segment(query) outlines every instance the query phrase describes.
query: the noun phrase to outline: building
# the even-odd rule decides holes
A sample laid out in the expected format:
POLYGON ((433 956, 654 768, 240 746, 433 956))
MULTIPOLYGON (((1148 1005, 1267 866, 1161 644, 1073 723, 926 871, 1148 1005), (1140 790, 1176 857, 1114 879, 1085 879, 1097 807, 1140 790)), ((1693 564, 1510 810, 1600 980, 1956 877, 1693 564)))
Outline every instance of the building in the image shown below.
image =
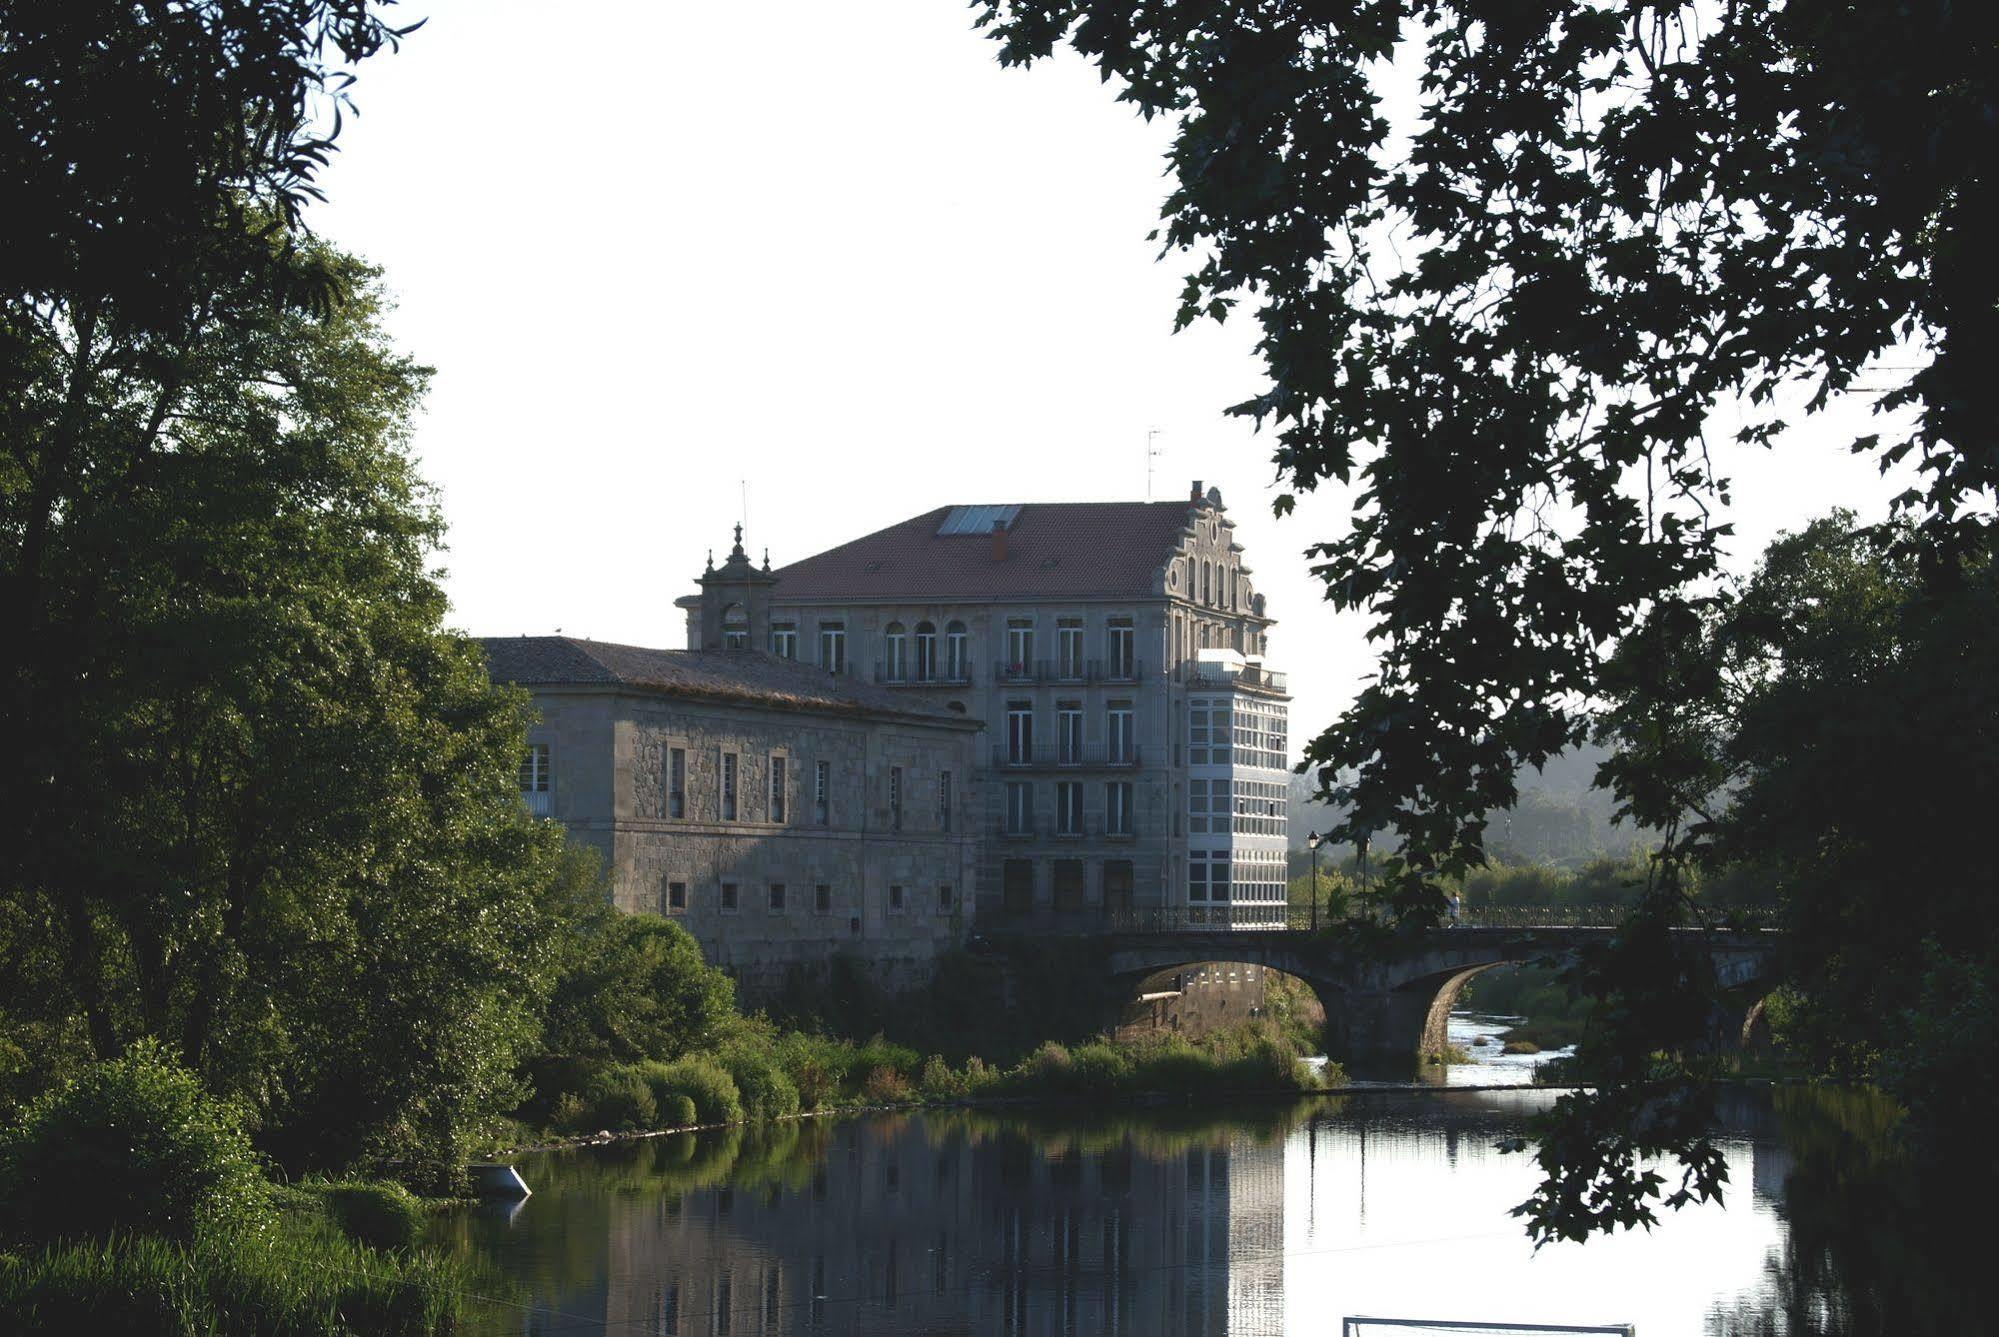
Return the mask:
POLYGON ((759 645, 774 658, 811 665, 840 683, 866 684, 896 700, 985 722, 978 915, 1012 926, 1090 927, 1111 921, 1250 925, 1284 916, 1288 696, 1265 660, 1272 623, 1219 494, 1195 483, 1186 501, 945 506, 782 568, 734 576, 733 597, 718 605, 714 578, 687 600, 689 646, 759 645))
POLYGON ((487 639, 484 644, 491 676, 528 688, 541 719, 531 729, 520 787, 532 810, 563 822, 572 838, 603 852, 621 909, 659 913, 687 926, 710 961, 729 970, 747 995, 766 997, 845 950, 863 959, 886 988, 905 989, 928 981, 937 953, 963 938, 976 892, 980 721, 933 701, 746 647, 765 643, 769 571, 755 569, 742 549, 741 530, 725 566, 705 572, 695 612, 705 630, 685 651, 649 649, 556 636, 487 639))

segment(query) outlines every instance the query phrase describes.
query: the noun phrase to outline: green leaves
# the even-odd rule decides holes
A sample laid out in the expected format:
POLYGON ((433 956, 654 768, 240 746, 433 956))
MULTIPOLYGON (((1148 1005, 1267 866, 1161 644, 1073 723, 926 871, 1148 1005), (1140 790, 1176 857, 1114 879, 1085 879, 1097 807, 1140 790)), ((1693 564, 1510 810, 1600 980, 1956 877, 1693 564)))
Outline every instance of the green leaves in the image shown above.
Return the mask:
MULTIPOLYGON (((1448 0, 1121 6, 1061 0, 978 0, 979 22, 1021 64, 1067 43, 1096 64, 1141 111, 1177 114, 1163 236, 1169 249, 1200 257, 1177 304, 1180 326, 1252 297, 1267 385, 1230 410, 1272 430, 1284 499, 1328 479, 1359 480, 1352 525, 1311 552, 1334 607, 1368 612, 1381 674, 1305 756, 1344 813, 1336 841, 1400 834, 1385 893, 1399 913, 1426 922, 1442 908, 1441 879, 1482 862, 1486 814, 1513 804, 1515 772, 1583 739, 1606 700, 1628 752, 1605 771, 1627 813, 1669 836, 1650 913, 1675 914, 1683 833, 1730 770, 1723 678, 1703 650, 1728 524, 1705 433, 1717 408, 1748 406, 1741 441, 1768 444, 1782 426, 1770 407, 1788 384, 1811 386, 1811 411, 1885 376, 1884 408, 1910 411, 1856 448, 1925 463, 1924 483, 1899 497, 1908 549, 1942 590, 1988 543, 1998 465, 1999 385, 1988 364, 1999 339, 1999 150, 1999 9, 1928 0, 1893 6, 1602 0, 1495 6, 1448 0), (1389 99, 1397 62, 1421 69, 1412 109, 1389 99)), ((1650 1120, 1636 1147, 1686 1154, 1698 1191, 1710 1163, 1692 1117, 1659 1118, 1608 1096, 1578 1098, 1570 1154, 1588 1190, 1555 1184, 1536 1209, 1537 1229, 1629 1219, 1655 1189, 1607 1137, 1650 1120)), ((1661 960, 1623 1036, 1629 1079, 1677 988, 1661 960)), ((1599 975, 1589 987, 1622 997, 1623 983, 1599 975)))

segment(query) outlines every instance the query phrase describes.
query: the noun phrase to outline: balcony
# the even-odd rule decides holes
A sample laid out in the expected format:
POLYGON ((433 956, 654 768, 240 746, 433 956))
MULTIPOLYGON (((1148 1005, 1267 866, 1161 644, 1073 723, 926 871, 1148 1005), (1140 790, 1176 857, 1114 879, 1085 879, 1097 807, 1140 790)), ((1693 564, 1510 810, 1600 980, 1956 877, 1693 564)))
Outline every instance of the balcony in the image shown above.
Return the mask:
POLYGON ((548 818, 551 814, 551 794, 546 790, 539 791, 521 791, 521 798, 531 815, 540 818, 548 818))
POLYGON ((1002 839, 1015 840, 1050 839, 1057 842, 1096 840, 1119 842, 1136 841, 1137 833, 1131 825, 1112 829, 1102 816, 1092 814, 1085 817, 1080 829, 1064 830, 1057 824, 1030 820, 1024 825, 1014 823, 1003 817, 995 824, 995 834, 1002 839))
POLYGON ((1087 660, 1058 658, 1014 662, 997 660, 994 665, 994 680, 1003 683, 1030 684, 1136 683, 1143 675, 1143 666, 1137 660, 1087 660))
POLYGON ((879 664, 875 665, 874 682, 887 686, 946 687, 964 688, 973 684, 968 665, 954 671, 947 666, 940 666, 927 676, 921 676, 913 666, 904 666, 900 671, 889 665, 879 664))
POLYGON ((1140 765, 1141 751, 1136 745, 1119 747, 1097 744, 1078 747, 1055 745, 1024 748, 1001 745, 994 748, 993 764, 996 769, 1024 770, 1132 769, 1140 765))
POLYGON ((1189 683, 1225 687, 1243 687, 1280 692, 1288 692, 1286 674, 1247 664, 1239 666, 1211 662, 1189 661, 1182 665, 1180 671, 1181 680, 1189 683))

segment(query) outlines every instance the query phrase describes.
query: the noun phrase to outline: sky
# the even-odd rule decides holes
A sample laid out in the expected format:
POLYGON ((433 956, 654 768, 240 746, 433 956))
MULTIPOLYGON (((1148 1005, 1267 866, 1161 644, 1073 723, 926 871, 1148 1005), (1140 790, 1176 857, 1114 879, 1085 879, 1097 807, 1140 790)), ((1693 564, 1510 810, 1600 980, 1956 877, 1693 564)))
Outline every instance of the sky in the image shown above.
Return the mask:
MULTIPOLYGON (((563 633, 652 646, 683 644, 674 601, 746 518, 748 545, 778 566, 942 504, 1177 497, 1196 479, 1221 489, 1258 585, 1278 620, 1270 662, 1291 674, 1294 748, 1337 716, 1372 671, 1363 616, 1333 614, 1302 550, 1344 529, 1348 495, 1322 490, 1276 521, 1270 439, 1222 411, 1262 388, 1251 320, 1171 331, 1183 267, 1147 239, 1170 185, 1163 173, 1170 125, 1145 122, 1076 56, 1008 71, 956 0, 872 0, 856 5, 416 0, 406 11, 430 21, 398 51, 365 62, 313 227, 383 267, 398 304, 387 324, 397 344, 437 370, 414 448, 450 525, 446 582, 456 627, 476 635, 563 633)), ((1840 444, 1868 429, 1859 405, 1799 427, 1778 451, 1721 456, 1733 478, 1740 567, 1771 537, 1841 503, 1875 515, 1888 489, 1840 444)))

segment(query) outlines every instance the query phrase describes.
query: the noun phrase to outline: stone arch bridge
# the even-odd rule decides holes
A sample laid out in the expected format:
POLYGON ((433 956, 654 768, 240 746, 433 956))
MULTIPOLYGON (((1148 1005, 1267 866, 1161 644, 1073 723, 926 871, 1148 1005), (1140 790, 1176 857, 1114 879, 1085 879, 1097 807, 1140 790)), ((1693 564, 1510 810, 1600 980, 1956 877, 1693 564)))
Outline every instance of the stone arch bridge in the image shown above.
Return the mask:
MULTIPOLYGON (((1301 930, 1129 930, 1104 935, 1108 970, 1117 982, 1135 987, 1148 976, 1206 962, 1239 962, 1282 972, 1307 982, 1325 1008, 1327 1050, 1343 1060, 1398 1060, 1441 1052, 1447 1042, 1447 1018, 1466 982, 1485 969, 1563 956, 1609 940, 1615 930, 1605 927, 1441 927, 1394 940, 1381 951, 1364 953, 1301 930)), ((1781 935, 1771 930, 1686 930, 1676 930, 1709 952, 1719 981, 1732 1004, 1716 1025, 1731 1041, 1742 1030, 1745 1017, 1774 983, 1781 935)))

